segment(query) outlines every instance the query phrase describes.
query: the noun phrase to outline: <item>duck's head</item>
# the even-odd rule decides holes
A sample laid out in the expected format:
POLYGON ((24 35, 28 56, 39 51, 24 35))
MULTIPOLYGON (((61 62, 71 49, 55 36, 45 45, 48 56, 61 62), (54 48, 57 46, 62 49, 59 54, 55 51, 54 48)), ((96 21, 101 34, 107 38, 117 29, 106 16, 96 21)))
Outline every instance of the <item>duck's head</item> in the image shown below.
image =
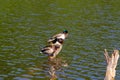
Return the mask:
POLYGON ((66 39, 68 36, 68 31, 66 30, 64 30, 63 33, 65 36, 66 39))
POLYGON ((63 33, 67 34, 69 32, 66 30, 64 30, 63 33))

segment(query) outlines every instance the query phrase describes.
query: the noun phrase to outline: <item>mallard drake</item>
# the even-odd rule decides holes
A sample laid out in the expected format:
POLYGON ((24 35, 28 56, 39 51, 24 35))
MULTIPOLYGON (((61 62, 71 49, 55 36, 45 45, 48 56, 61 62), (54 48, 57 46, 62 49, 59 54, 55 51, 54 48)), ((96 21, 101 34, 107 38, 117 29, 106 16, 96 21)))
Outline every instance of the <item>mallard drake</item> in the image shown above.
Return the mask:
POLYGON ((56 57, 56 54, 57 56, 60 51, 61 51, 64 40, 63 39, 59 39, 55 38, 56 39, 51 42, 54 44, 51 44, 47 46, 46 46, 43 48, 42 48, 40 53, 47 54, 49 57, 49 59, 52 59, 56 57))
POLYGON ((48 43, 50 43, 54 41, 56 39, 54 38, 60 39, 60 38, 64 40, 65 40, 68 35, 68 31, 66 30, 63 31, 63 32, 55 35, 48 40, 48 43))

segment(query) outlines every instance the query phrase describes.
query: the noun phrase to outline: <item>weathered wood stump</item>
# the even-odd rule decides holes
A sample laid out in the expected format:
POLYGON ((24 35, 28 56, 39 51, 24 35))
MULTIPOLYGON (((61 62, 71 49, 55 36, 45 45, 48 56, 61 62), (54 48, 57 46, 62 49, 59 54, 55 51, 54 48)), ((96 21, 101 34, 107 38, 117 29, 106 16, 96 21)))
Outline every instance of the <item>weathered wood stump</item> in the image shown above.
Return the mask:
POLYGON ((104 80, 114 80, 115 78, 116 72, 115 68, 116 69, 117 64, 119 57, 119 51, 118 50, 114 50, 114 51, 111 56, 112 57, 109 56, 107 50, 105 49, 104 55, 107 63, 106 72, 106 74, 104 80))

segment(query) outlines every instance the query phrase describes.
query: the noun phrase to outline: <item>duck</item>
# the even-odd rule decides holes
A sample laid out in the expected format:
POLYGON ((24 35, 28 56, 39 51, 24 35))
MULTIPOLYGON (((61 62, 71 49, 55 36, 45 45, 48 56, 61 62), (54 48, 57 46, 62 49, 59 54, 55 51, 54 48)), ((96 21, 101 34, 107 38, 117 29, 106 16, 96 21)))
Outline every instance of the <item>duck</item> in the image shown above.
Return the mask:
POLYGON ((54 38, 65 40, 66 39, 68 35, 68 32, 69 31, 65 30, 62 32, 57 34, 50 38, 48 38, 50 39, 46 42, 51 43, 56 39, 54 38))
POLYGON ((49 45, 42 48, 40 52, 40 53, 47 54, 50 60, 54 59, 58 54, 61 50, 63 45, 64 40, 60 38, 61 39, 55 38, 56 39, 52 41, 52 44, 49 44, 49 45))

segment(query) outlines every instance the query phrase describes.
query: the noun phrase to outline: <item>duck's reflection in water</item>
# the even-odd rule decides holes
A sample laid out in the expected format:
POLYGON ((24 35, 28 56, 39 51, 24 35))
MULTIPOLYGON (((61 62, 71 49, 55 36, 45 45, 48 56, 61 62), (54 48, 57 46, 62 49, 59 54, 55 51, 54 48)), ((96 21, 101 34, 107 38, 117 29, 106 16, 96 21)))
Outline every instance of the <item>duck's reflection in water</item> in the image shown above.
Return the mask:
POLYGON ((50 73, 50 80, 54 80, 57 79, 55 67, 54 66, 50 66, 49 75, 50 73))
POLYGON ((60 58, 56 58, 50 61, 49 62, 49 68, 50 80, 54 80, 57 79, 56 71, 62 68, 63 67, 67 67, 68 65, 66 61, 60 58))

